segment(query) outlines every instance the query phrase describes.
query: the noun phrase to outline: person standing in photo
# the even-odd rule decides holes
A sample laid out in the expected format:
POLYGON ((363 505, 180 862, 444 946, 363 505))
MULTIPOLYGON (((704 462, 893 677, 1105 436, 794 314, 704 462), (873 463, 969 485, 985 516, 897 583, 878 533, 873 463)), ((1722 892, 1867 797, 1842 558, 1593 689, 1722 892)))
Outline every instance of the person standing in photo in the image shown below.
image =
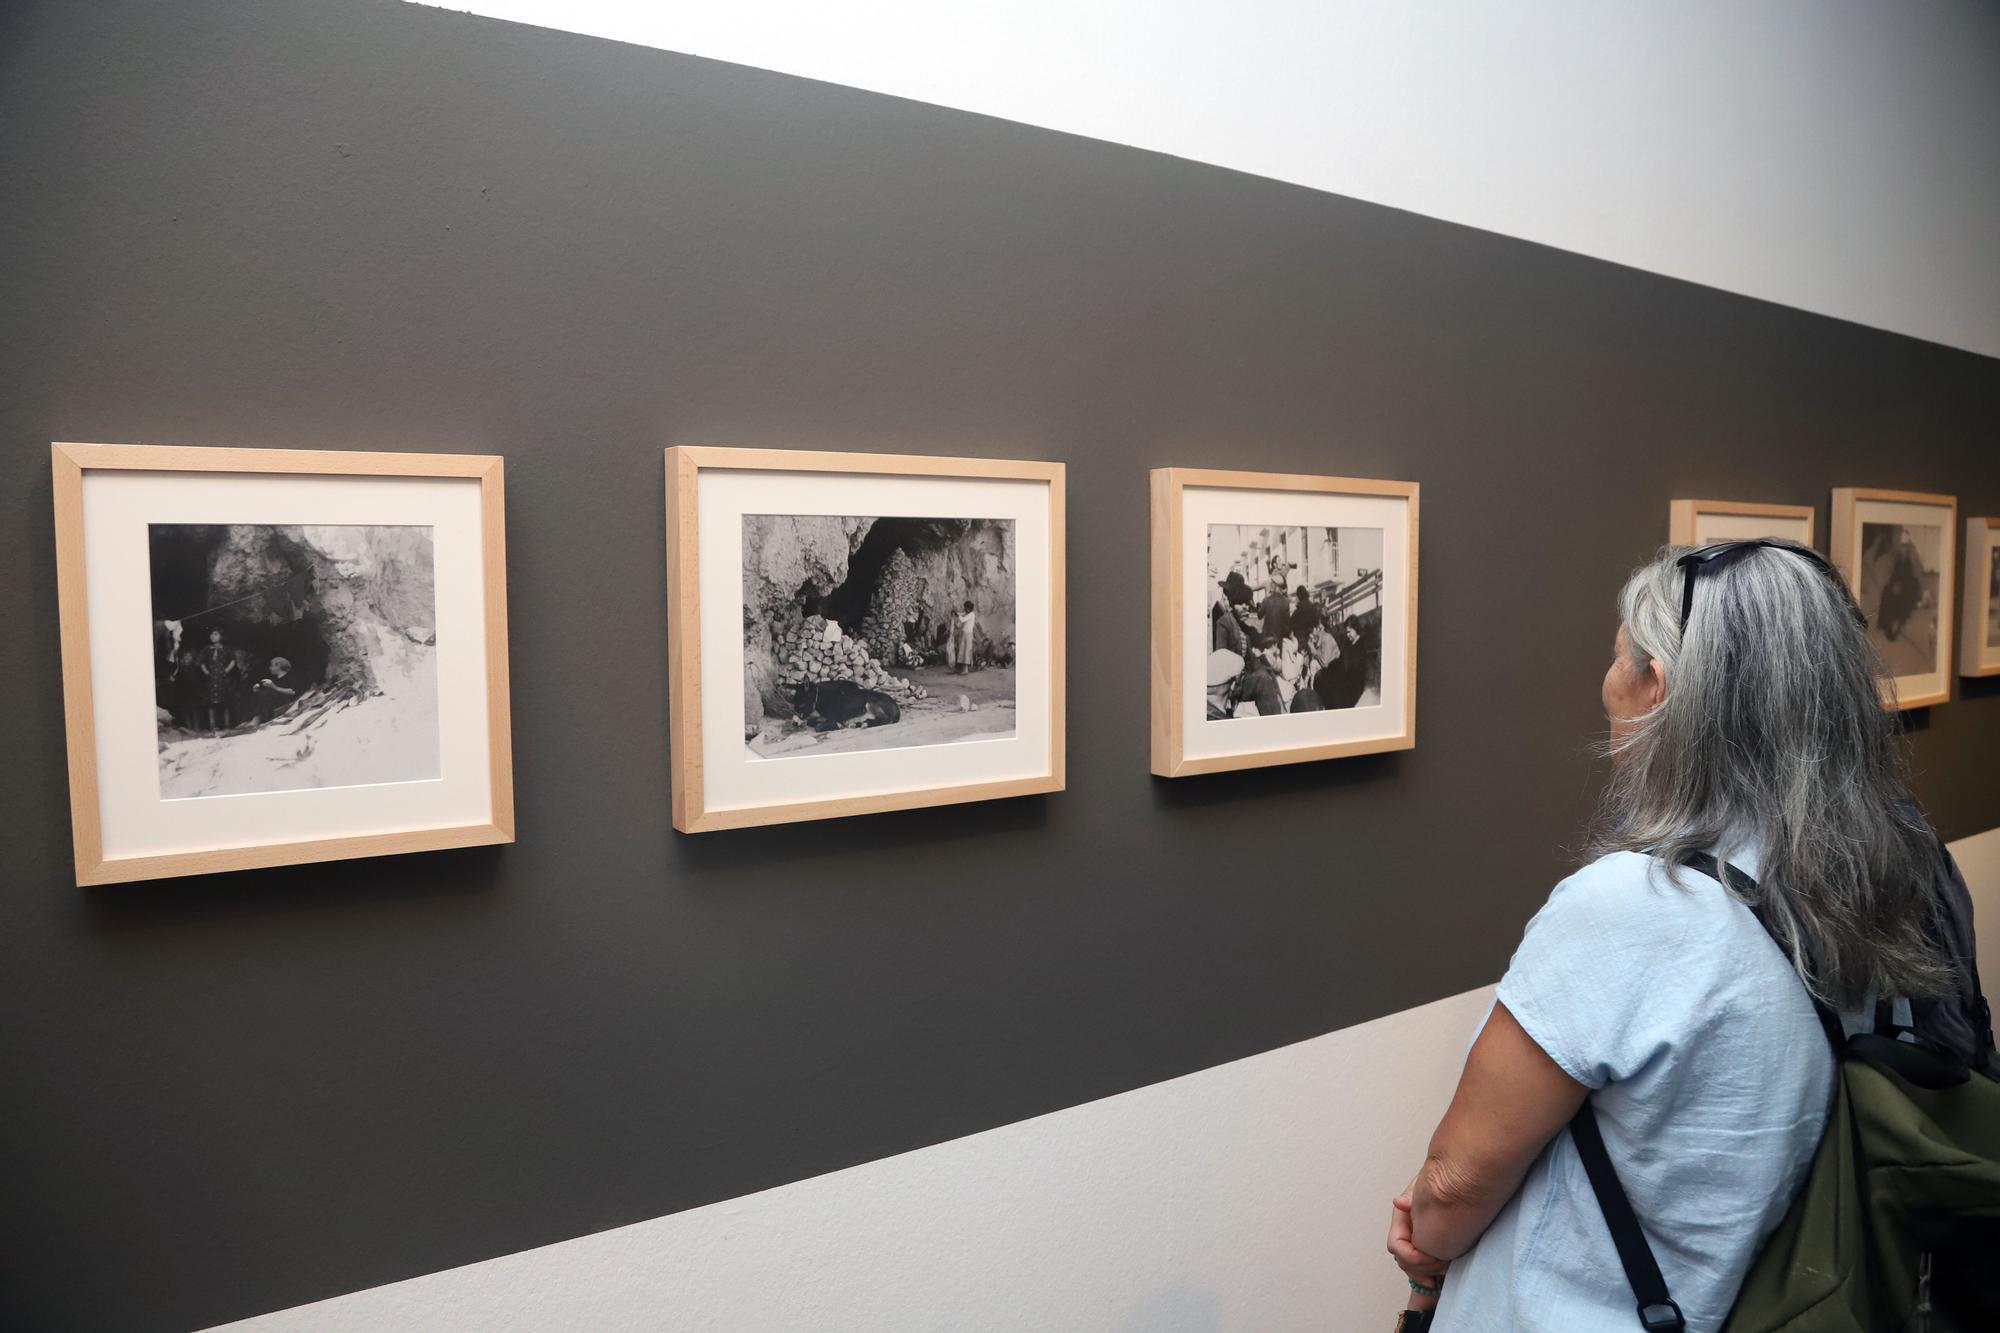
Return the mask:
POLYGON ((1297 643, 1302 653, 1308 652, 1312 635, 1324 622, 1323 612, 1307 587, 1302 584, 1294 590, 1294 605, 1288 625, 1290 635, 1297 643))
POLYGON ((1260 636, 1257 647, 1275 651, 1276 645, 1288 634, 1291 618, 1291 606, 1282 581, 1274 577, 1270 580, 1266 597, 1259 605, 1260 636))
POLYGON ((968 674, 972 669, 977 622, 974 602, 968 600, 963 603, 961 611, 953 617, 948 648, 948 655, 955 674, 968 674))
POLYGON ((1349 615, 1332 637, 1336 655, 1314 678, 1314 687, 1328 709, 1349 709, 1358 705, 1368 686, 1368 664, 1362 641, 1361 627, 1357 618, 1349 615))
POLYGON ((1226 650, 1242 657, 1248 650, 1247 637, 1223 585, 1210 585, 1214 588, 1210 608, 1211 630, 1211 651, 1226 650))
POLYGON ((225 644, 222 629, 216 628, 209 631, 207 644, 197 657, 196 666, 201 676, 203 704, 201 724, 214 734, 233 726, 233 692, 230 673, 238 670, 234 654, 225 644))
POLYGON ((205 705, 206 693, 197 662, 197 656, 193 648, 182 648, 177 654, 169 681, 171 715, 182 725, 191 730, 199 729, 202 723, 202 711, 205 705))
POLYGON ((1333 701, 1341 692, 1340 680, 1342 655, 1339 637, 1323 625, 1311 634, 1307 644, 1308 663, 1306 685, 1294 699, 1292 708, 1293 712, 1316 711, 1335 707, 1333 701))
POLYGON ((1250 606, 1255 600, 1255 596, 1245 577, 1241 564, 1239 562, 1232 565, 1222 585, 1222 592, 1230 606, 1250 606))

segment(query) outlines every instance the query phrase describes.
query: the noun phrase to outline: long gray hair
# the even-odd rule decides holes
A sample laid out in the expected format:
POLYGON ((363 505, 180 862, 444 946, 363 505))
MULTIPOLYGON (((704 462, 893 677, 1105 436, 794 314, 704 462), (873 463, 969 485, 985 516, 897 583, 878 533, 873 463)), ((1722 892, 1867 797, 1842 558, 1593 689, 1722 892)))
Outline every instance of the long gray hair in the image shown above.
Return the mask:
POLYGON ((1843 585, 1801 548, 1754 548, 1698 575, 1685 635, 1680 630, 1685 547, 1669 547, 1630 576, 1618 599, 1630 657, 1613 668, 1645 672, 1651 658, 1663 664, 1666 697, 1608 749, 1615 763, 1601 806, 1595 851, 1644 851, 1673 867, 1687 853, 1740 841, 1754 842, 1760 857, 1758 905, 1814 995, 1838 1008, 1852 1009, 1872 991, 1881 997, 1934 995, 1948 989, 1952 966, 1939 944, 1934 838, 1907 795, 1907 762, 1899 724, 1880 694, 1881 666, 1843 585))

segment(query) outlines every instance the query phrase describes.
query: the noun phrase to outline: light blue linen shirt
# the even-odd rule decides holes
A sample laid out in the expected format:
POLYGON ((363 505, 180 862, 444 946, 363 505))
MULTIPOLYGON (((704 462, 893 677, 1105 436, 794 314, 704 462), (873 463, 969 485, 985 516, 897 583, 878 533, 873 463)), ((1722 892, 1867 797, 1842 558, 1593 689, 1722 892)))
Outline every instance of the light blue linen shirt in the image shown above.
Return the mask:
MULTIPOLYGON (((1609 1154, 1691 1333, 1719 1330, 1753 1258, 1803 1182, 1830 1108, 1834 1071, 1830 1049, 1802 984, 1752 913, 1710 877, 1686 869, 1673 876, 1650 856, 1620 852, 1603 857, 1561 883, 1529 925, 1496 997, 1568 1075, 1590 1088, 1609 1154)), ((1518 1191, 1470 1252, 1451 1265, 1434 1325, 1436 1333, 1610 1333, 1639 1327, 1633 1297, 1567 1127, 1536 1159, 1518 1191)), ((1739 847, 1727 859, 1754 877, 1758 857, 1739 847)))

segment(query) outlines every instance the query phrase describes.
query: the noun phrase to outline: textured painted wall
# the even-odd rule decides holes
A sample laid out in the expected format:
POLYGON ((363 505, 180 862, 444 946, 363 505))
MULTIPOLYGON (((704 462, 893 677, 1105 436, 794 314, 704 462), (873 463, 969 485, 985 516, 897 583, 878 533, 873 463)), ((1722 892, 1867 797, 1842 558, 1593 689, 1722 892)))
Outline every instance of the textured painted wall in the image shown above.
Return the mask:
MULTIPOLYGON (((1819 500, 1837 483, 1957 491, 1969 510, 2000 511, 2000 363, 1262 179, 873 95, 380 0, 105 0, 0 10, 0 243, 12 279, 0 318, 0 676, 10 687, 6 886, 0 908, 0 1326, 177 1328, 257 1313, 725 1199, 1156 1082, 1489 983, 1568 854, 1593 789, 1588 747, 1619 576, 1661 538, 1673 494, 1819 500), (78 892, 70 885, 46 449, 50 439, 498 452, 507 455, 519 844, 505 848, 78 892), (660 446, 672 441, 1043 457, 1070 465, 1070 791, 1054 797, 686 839, 667 828, 660 446), (1409 754, 1167 783, 1147 776, 1146 468, 1173 463, 1412 478, 1425 484, 1420 746, 1409 754)), ((1952 837, 2000 824, 2000 691, 1985 686, 1915 722, 1921 798, 1952 837)))

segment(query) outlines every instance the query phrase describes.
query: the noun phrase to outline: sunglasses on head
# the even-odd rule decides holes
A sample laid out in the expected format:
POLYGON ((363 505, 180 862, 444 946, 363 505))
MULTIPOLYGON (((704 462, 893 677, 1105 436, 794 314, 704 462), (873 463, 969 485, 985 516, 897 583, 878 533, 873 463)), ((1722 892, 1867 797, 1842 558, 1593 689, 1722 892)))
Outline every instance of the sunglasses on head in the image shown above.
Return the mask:
POLYGON ((1859 624, 1865 629, 1868 620, 1848 593, 1845 581, 1827 559, 1809 548, 1771 539, 1747 539, 1712 544, 1687 553, 1676 560, 1676 569, 1685 570, 1679 628, 1682 639, 1690 617, 1697 578, 1705 571, 1720 570, 1757 548, 1764 547, 1786 551, 1809 561, 1826 573, 1841 590, 1859 624))

